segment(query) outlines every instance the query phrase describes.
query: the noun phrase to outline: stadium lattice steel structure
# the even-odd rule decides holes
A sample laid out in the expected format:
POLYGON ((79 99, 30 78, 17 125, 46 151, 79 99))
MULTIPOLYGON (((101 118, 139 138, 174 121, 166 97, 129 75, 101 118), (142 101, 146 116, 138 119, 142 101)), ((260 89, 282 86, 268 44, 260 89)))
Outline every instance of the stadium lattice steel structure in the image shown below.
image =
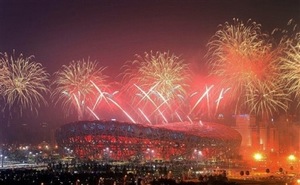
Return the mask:
POLYGON ((142 161, 155 160, 153 159, 171 160, 178 159, 195 160, 203 157, 208 158, 217 158, 222 159, 237 153, 241 143, 241 136, 238 132, 231 128, 217 123, 201 122, 190 123, 188 122, 172 123, 157 125, 146 125, 114 121, 115 120, 105 121, 79 121, 66 124, 57 130, 56 134, 56 138, 59 145, 71 149, 76 156, 82 158, 123 160, 136 159, 142 161))

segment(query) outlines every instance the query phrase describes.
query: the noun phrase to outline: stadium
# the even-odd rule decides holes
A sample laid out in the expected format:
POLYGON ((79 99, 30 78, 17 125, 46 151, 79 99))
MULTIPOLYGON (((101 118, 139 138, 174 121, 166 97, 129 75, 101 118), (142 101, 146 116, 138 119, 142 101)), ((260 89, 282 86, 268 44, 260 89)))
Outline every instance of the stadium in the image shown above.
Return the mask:
POLYGON ((62 126, 56 131, 56 138, 58 145, 72 151, 72 154, 79 158, 85 158, 98 160, 109 160, 126 161, 130 160, 145 161, 150 161, 159 159, 164 161, 183 160, 199 160, 203 158, 210 159, 216 159, 221 160, 237 154, 241 143, 241 136, 236 130, 221 124, 206 122, 182 122, 154 125, 144 125, 125 122, 121 122, 114 120, 98 120, 96 121, 81 121, 69 123, 62 126))

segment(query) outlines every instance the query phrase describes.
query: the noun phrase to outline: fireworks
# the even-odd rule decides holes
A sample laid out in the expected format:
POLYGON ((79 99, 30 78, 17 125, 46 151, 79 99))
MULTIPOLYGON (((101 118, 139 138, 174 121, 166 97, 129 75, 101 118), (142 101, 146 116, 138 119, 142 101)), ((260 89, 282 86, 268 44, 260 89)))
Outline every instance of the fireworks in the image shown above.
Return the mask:
POLYGON ((295 93, 295 94, 299 99, 300 95, 300 38, 295 46, 291 46, 290 51, 289 49, 286 53, 286 57, 283 57, 282 60, 283 64, 282 67, 284 74, 283 73, 283 78, 288 82, 289 90, 291 93, 295 93))
POLYGON ((86 109, 92 110, 90 104, 94 104, 100 101, 101 98, 103 98, 103 92, 99 89, 104 89, 107 87, 106 80, 107 76, 103 74, 104 67, 98 68, 96 61, 93 62, 88 59, 88 61, 83 60, 78 62, 73 61, 68 65, 64 65, 59 71, 55 73, 54 80, 52 84, 55 87, 51 96, 56 97, 57 102, 62 102, 64 107, 69 105, 69 108, 75 108, 78 113, 79 120, 83 118, 86 109))
POLYGON ((169 53, 165 52, 164 53, 158 52, 154 55, 151 51, 150 53, 145 53, 145 56, 136 55, 136 60, 126 64, 127 69, 125 71, 125 77, 130 79, 131 84, 136 84, 146 91, 154 87, 153 91, 157 92, 162 96, 167 99, 173 98, 178 94, 185 94, 185 88, 188 86, 187 83, 189 80, 191 72, 188 65, 184 63, 185 62, 174 54, 170 55, 169 53))
MULTIPOLYGON (((208 44, 209 49, 207 56, 209 56, 209 63, 211 67, 211 73, 220 77, 221 81, 220 85, 222 88, 229 87, 233 99, 236 103, 236 110, 239 109, 239 111, 247 109, 244 105, 251 105, 242 103, 247 100, 252 99, 256 96, 256 92, 261 90, 261 87, 270 87, 265 84, 277 83, 270 79, 278 79, 279 75, 278 62, 277 60, 278 56, 282 50, 279 47, 275 49, 272 48, 273 46, 270 41, 270 36, 266 35, 261 32, 261 25, 250 20, 245 24, 237 19, 234 19, 234 23, 230 25, 227 21, 216 33, 208 44), (261 84, 258 86, 254 85, 261 84)), ((256 108, 250 107, 251 111, 256 108)), ((275 104, 280 105, 280 101, 275 104)), ((275 88, 274 84, 271 86, 275 88)))
POLYGON ((209 50, 208 49, 209 62, 211 69, 211 73, 221 77, 222 86, 230 86, 234 85, 231 89, 231 91, 235 97, 244 91, 243 89, 246 84, 258 75, 261 76, 265 71, 262 61, 256 60, 258 56, 263 54, 266 48, 265 43, 263 39, 264 35, 261 34, 261 26, 253 22, 248 21, 246 25, 242 22, 237 19, 234 19, 234 24, 232 25, 226 22, 221 29, 216 32, 212 39, 208 44, 209 50))
MULTIPOLYGON (((124 79, 129 81, 126 86, 130 91, 130 92, 136 94, 132 100, 135 108, 143 118, 149 122, 155 116, 159 115, 159 120, 163 122, 168 122, 170 112, 178 117, 178 113, 176 111, 182 103, 182 97, 184 97, 186 93, 186 89, 188 86, 187 82, 190 80, 191 72, 188 64, 185 64, 183 60, 173 54, 171 55, 167 52, 158 52, 155 54, 146 52, 144 57, 136 54, 136 60, 126 63, 125 68, 124 79)), ((155 119, 158 120, 157 116, 155 119)))
POLYGON ((4 88, 5 88, 4 84, 9 80, 9 72, 8 68, 9 70, 8 64, 5 59, 2 58, 0 64, 0 94, 3 95, 4 88))
MULTIPOLYGON (((73 61, 68 65, 64 65, 61 69, 54 74, 52 97, 56 103, 62 103, 63 107, 76 110, 80 119, 85 119, 90 116, 97 119, 103 119, 108 108, 113 111, 113 117, 120 113, 133 123, 167 123, 171 121, 181 121, 192 120, 203 115, 209 117, 216 116, 224 106, 225 102, 234 106, 236 113, 250 113, 263 117, 268 117, 281 110, 287 110, 288 97, 285 93, 286 89, 300 99, 300 67, 299 58, 300 46, 299 42, 300 33, 292 40, 284 31, 279 43, 275 42, 275 34, 269 35, 262 32, 261 25, 250 20, 245 23, 235 18, 232 23, 225 22, 211 39, 208 45, 208 63, 211 69, 210 73, 221 80, 218 84, 205 84, 205 88, 197 87, 195 91, 191 91, 190 84, 192 80, 192 72, 189 64, 179 57, 168 52, 146 52, 142 55, 136 55, 135 60, 125 63, 123 77, 124 86, 112 92, 104 73, 105 67, 98 67, 96 61, 85 60, 73 61), (101 107, 103 101, 106 107, 101 107), (226 101, 222 100, 226 95, 226 101)), ((22 109, 27 108, 39 107, 41 102, 47 103, 41 93, 48 91, 46 84, 49 76, 40 64, 32 61, 33 57, 24 58, 21 54, 17 59, 10 57, 6 53, 1 56, 0 67, 0 92, 10 107, 17 104, 21 105, 22 109)))
POLYGON ((282 84, 278 84, 275 82, 268 81, 266 82, 262 82, 258 81, 254 86, 254 87, 247 88, 246 96, 247 98, 246 102, 245 102, 249 108, 249 112, 258 116, 262 118, 267 118, 272 117, 274 113, 278 113, 281 109, 282 110, 286 111, 288 107, 287 104, 289 101, 288 95, 284 92, 282 84))
POLYGON ((282 70, 283 74, 282 75, 283 80, 286 82, 289 93, 293 94, 296 98, 300 99, 300 33, 299 31, 296 35, 296 36, 292 43, 291 41, 288 50, 285 51, 285 56, 284 54, 281 58, 282 65, 280 66, 282 70))
POLYGON ((15 56, 9 56, 5 53, 1 55, 0 61, 1 65, 1 73, 0 77, 1 83, 1 93, 5 99, 10 108, 15 105, 19 106, 21 111, 28 108, 35 111, 37 107, 40 107, 41 103, 47 104, 43 94, 49 91, 46 85, 49 79, 49 75, 44 69, 40 63, 35 62, 33 56, 25 58, 20 53, 19 57, 15 58, 15 56))
POLYGON ((158 121, 168 122, 170 112, 178 117, 180 116, 176 111, 182 103, 182 97, 184 96, 186 83, 190 75, 188 65, 174 55, 170 55, 167 53, 158 53, 155 56, 147 53, 145 58, 140 57, 131 63, 134 67, 127 68, 124 79, 128 77, 128 83, 125 89, 129 87, 130 91, 122 91, 121 95, 117 91, 109 92, 106 81, 106 76, 101 73, 106 68, 97 68, 96 62, 84 61, 73 62, 68 66, 63 66, 61 70, 55 73, 55 78, 53 82, 54 90, 52 96, 56 98, 56 102, 62 102, 64 106, 69 106, 77 111, 79 119, 87 118, 85 114, 87 112, 94 118, 99 119, 108 118, 109 114, 107 109, 112 109, 111 118, 116 118, 121 114, 134 123, 137 121, 144 123, 146 122, 151 123, 154 118, 158 121), (101 101, 106 103, 104 108, 100 105, 101 101), (125 92, 130 92, 130 98, 127 97, 125 92), (180 103, 176 102, 180 99, 180 103), (134 95, 132 99, 132 92, 134 95))
POLYGON ((223 97, 227 97, 227 93, 230 92, 230 88, 224 88, 220 90, 216 88, 215 88, 214 84, 209 86, 205 86, 205 90, 203 87, 203 90, 200 89, 196 91, 189 95, 188 99, 189 111, 189 117, 200 119, 204 118, 205 119, 213 119, 220 111, 221 103, 223 106, 224 102, 223 97))

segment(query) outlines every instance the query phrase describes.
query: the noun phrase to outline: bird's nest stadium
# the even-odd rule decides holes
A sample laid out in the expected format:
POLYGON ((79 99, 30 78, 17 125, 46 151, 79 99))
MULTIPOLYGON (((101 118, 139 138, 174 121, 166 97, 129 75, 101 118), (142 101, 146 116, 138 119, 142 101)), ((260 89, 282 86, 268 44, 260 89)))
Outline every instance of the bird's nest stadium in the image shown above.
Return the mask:
POLYGON ((190 160, 195 160, 200 158, 216 158, 220 159, 237 154, 241 143, 241 136, 236 130, 221 124, 206 122, 180 122, 157 125, 146 125, 123 122, 112 120, 106 121, 99 120, 95 121, 81 121, 65 124, 56 131, 56 137, 58 145, 73 151, 73 154, 80 158, 98 159, 102 160, 106 159, 123 161, 130 160, 148 161, 156 159, 167 160, 177 160, 181 159, 190 160))

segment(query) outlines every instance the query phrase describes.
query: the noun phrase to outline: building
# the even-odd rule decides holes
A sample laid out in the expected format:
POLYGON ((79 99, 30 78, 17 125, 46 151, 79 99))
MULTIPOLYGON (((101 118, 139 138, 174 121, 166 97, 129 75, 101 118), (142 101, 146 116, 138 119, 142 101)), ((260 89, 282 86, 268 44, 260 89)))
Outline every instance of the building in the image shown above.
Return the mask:
POLYGON ((141 161, 146 161, 155 159, 170 160, 199 160, 200 158, 215 159, 221 160, 234 155, 238 154, 241 141, 241 136, 238 132, 231 128, 221 124, 205 122, 181 122, 156 125, 146 125, 123 122, 119 122, 114 120, 108 121, 82 121, 65 124, 57 130, 56 135, 58 145, 72 150, 76 156, 82 158, 120 160, 124 161, 134 159, 141 161))

